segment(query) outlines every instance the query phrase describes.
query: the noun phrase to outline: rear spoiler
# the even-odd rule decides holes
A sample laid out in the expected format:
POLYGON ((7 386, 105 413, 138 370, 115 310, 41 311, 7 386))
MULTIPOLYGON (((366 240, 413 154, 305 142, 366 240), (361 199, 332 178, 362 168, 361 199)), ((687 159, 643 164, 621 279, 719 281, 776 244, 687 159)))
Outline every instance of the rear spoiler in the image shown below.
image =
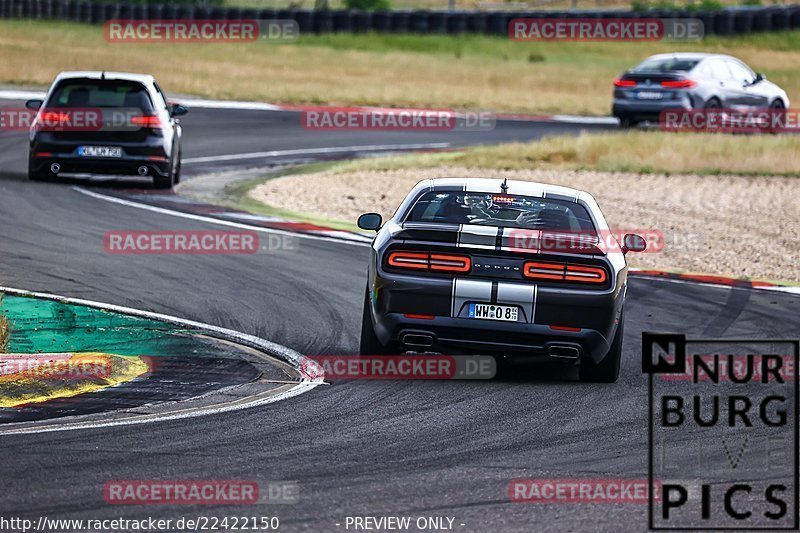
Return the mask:
POLYGON ((597 232, 567 232, 535 230, 477 225, 434 224, 426 223, 406 223, 393 235, 394 239, 439 243, 453 246, 523 253, 548 253, 592 255, 606 255, 614 251, 621 251, 617 238, 609 232, 607 238, 600 238, 597 232))

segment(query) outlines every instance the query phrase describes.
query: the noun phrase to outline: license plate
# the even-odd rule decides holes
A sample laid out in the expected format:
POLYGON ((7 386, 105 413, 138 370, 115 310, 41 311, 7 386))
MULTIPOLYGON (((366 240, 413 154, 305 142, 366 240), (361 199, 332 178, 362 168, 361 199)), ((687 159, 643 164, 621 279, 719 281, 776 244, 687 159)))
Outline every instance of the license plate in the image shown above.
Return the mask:
POLYGON ((513 321, 517 321, 518 313, 518 307, 510 306, 474 303, 469 305, 469 318, 493 320, 513 321))
POLYGON ((663 99, 663 93, 659 92, 651 91, 639 91, 635 94, 638 99, 651 100, 663 99))
POLYGON ((91 146, 80 146, 78 149, 78 156, 84 157, 118 158, 122 157, 122 151, 121 147, 91 146))

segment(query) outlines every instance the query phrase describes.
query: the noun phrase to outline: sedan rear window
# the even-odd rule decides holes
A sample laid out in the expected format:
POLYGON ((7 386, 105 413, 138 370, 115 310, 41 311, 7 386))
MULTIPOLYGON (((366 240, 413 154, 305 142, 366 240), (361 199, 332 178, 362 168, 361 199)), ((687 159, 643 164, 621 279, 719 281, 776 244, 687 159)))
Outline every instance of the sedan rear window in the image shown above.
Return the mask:
POLYGON ((696 59, 688 59, 682 58, 668 57, 666 58, 651 58, 644 61, 632 69, 632 72, 664 73, 675 72, 686 72, 692 70, 700 61, 696 59))
POLYGON ((518 195, 462 192, 434 192, 424 193, 417 201, 406 218, 406 222, 421 222, 482 225, 511 228, 576 232, 594 232, 594 227, 590 215, 582 205, 573 202, 551 199, 518 195))
POLYGON ((142 84, 135 82, 114 80, 70 79, 62 82, 57 86, 48 102, 47 107, 68 108, 137 108, 145 114, 151 114, 153 109, 147 90, 142 84))

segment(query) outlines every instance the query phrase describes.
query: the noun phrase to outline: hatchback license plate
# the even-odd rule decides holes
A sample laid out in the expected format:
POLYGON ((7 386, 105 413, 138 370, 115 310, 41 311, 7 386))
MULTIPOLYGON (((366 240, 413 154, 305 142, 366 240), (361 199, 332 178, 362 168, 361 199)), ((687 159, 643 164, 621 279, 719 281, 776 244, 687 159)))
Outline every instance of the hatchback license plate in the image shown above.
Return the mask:
POLYGON ((121 147, 93 146, 80 146, 78 149, 78 156, 84 157, 118 158, 122 157, 122 151, 121 147))
POLYGON ((518 307, 510 306, 474 303, 469 305, 469 318, 493 320, 512 321, 516 322, 518 317, 518 307))

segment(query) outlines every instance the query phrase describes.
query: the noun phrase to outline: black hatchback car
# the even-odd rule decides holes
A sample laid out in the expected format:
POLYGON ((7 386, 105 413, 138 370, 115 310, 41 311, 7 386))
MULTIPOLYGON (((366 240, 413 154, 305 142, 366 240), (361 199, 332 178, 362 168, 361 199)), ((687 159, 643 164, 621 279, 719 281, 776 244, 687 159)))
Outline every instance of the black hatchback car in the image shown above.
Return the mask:
POLYGON ((184 106, 170 104, 152 76, 139 74, 104 72, 63 72, 56 78, 44 100, 29 100, 25 106, 38 112, 31 127, 28 175, 31 180, 43 180, 64 173, 79 173, 150 176, 156 188, 169 188, 180 180, 181 162, 181 126, 176 118, 188 112, 184 106))
POLYGON ((651 56, 635 67, 623 73, 614 82, 612 113, 624 128, 645 121, 658 121, 661 112, 668 109, 714 109, 723 108, 740 110, 758 108, 785 109, 789 107, 789 100, 785 91, 778 86, 766 80, 764 75, 755 72, 739 59, 727 55, 696 53, 671 53, 651 56))

